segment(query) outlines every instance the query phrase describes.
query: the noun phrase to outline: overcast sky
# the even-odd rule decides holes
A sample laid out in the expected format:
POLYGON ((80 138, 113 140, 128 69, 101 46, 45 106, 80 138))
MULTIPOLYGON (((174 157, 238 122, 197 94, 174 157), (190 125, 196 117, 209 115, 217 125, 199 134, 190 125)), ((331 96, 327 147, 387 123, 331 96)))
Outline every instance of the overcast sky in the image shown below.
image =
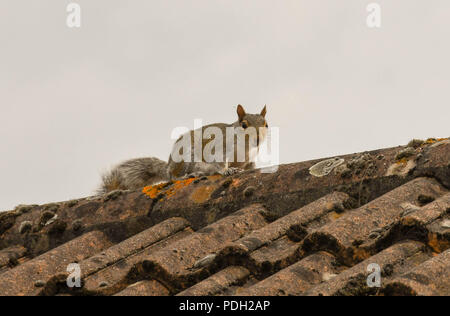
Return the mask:
POLYGON ((81 28, 67 28, 66 23, 68 1, 40 0, 1 0, 0 8, 0 210, 12 209, 17 204, 46 203, 91 195, 99 184, 99 174, 118 162, 133 157, 154 156, 167 160, 172 143, 170 135, 173 128, 179 126, 192 127, 194 118, 202 118, 204 123, 236 121, 235 106, 241 102, 249 113, 260 111, 266 103, 268 124, 280 128, 280 159, 282 164, 405 144, 412 138, 449 137, 450 97, 449 81, 450 65, 450 0, 393 0, 377 1, 381 6, 381 29, 371 29, 366 26, 366 5, 373 1, 353 0, 288 1, 240 0, 227 1, 205 0, 77 0, 81 7, 81 28))

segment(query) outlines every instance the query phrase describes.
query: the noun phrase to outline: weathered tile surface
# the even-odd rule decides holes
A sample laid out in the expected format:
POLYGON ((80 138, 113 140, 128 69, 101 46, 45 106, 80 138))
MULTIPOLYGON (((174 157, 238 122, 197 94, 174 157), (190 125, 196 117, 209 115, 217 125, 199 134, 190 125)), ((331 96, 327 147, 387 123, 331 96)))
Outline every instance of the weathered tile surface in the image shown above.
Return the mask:
POLYGON ((185 295, 449 295, 450 281, 450 141, 446 139, 430 139, 421 144, 413 144, 411 148, 399 147, 283 165, 275 173, 264 173, 256 170, 225 177, 219 175, 171 182, 132 191, 118 191, 105 195, 43 205, 22 205, 11 211, 0 213, 0 295, 185 295), (66 284, 68 263, 79 263, 82 282, 82 288, 68 288, 66 284), (374 263, 381 268, 381 287, 367 286, 368 266, 374 263))

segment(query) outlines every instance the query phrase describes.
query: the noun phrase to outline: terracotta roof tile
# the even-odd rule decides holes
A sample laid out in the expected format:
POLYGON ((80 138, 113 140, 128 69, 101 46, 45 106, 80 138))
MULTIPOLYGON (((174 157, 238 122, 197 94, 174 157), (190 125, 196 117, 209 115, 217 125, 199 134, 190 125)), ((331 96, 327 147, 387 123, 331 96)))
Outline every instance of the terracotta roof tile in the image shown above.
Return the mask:
POLYGON ((115 296, 165 296, 169 295, 170 291, 159 282, 155 280, 143 280, 145 281, 140 281, 133 284, 129 286, 119 293, 115 294, 115 296))
POLYGON ((226 245, 219 253, 216 260, 218 263, 222 262, 242 264, 249 268, 256 275, 262 276, 276 271, 291 264, 299 259, 298 249, 300 245, 300 241, 307 235, 309 230, 332 220, 334 214, 338 217, 344 210, 344 204, 349 198, 347 194, 338 192, 334 192, 323 197, 253 232, 246 236, 226 245))
POLYGON ((120 283, 126 276, 134 264, 138 263, 152 253, 169 246, 170 244, 189 236, 192 232, 185 220, 180 218, 172 218, 154 226, 141 233, 126 240, 98 255, 92 257, 80 263, 81 269, 85 283, 83 289, 87 293, 107 295, 105 294, 114 293, 128 284, 120 283))
POLYGON ((423 263, 417 267, 409 271, 385 285, 381 293, 388 295, 420 295, 433 296, 437 295, 448 296, 450 295, 450 250, 447 250, 439 255, 423 263))
MULTIPOLYGON (((2 244, 15 245, 23 245, 27 250, 29 256, 34 257, 88 232, 99 230, 104 232, 113 242, 119 242, 155 224, 146 216, 153 202, 139 192, 117 192, 116 196, 101 196, 65 202, 29 207, 20 207, 14 211, 6 212, 9 216, 4 219, 9 228, 2 233, 0 229, 0 249, 2 244), (22 223, 28 223, 32 226, 26 231, 20 231, 22 223)), ((3 222, 0 218, 0 228, 3 222)), ((0 212, 0 217, 5 214, 0 212)))
POLYGON ((249 252, 258 248, 289 233, 293 234, 297 228, 298 234, 306 234, 306 229, 301 229, 302 227, 306 227, 311 223, 319 220, 329 213, 337 210, 344 211, 344 204, 348 197, 345 193, 334 192, 317 200, 279 219, 268 225, 263 227, 236 241, 235 244, 245 248, 245 251, 249 252))
POLYGON ((420 208, 412 208, 410 213, 408 207, 406 210, 407 214, 405 214, 402 220, 405 224, 414 221, 422 225, 427 225, 431 223, 437 219, 445 215, 450 209, 450 193, 448 193, 443 196, 439 198, 420 208))
POLYGON ((1 295, 34 295, 46 290, 39 287, 44 285, 56 274, 66 271, 67 266, 71 263, 78 262, 95 254, 112 245, 109 239, 102 232, 90 232, 52 250, 7 272, 1 274, 0 281, 1 295))
POLYGON ((432 249, 437 252, 442 252, 450 247, 450 229, 444 225, 450 207, 449 200, 449 193, 421 207, 408 203, 400 204, 404 210, 399 218, 392 224, 377 232, 372 238, 361 245, 361 247, 379 251, 385 248, 389 245, 397 241, 406 239, 419 240, 425 243, 432 249))
POLYGON ((214 258, 214 254, 222 249, 225 243, 231 241, 238 239, 246 234, 267 224, 266 220, 264 216, 265 210, 261 205, 256 204, 245 208, 210 225, 173 244, 166 248, 152 254, 136 267, 134 273, 154 277, 166 284, 175 292, 186 288, 192 285, 197 281, 202 279, 209 274, 207 267, 209 257, 214 258))
POLYGON ((250 253, 248 266, 254 274, 260 277, 269 275, 277 271, 294 263, 300 259, 298 252, 299 244, 289 239, 288 237, 284 236, 267 245, 260 248, 250 253))
POLYGON ((278 172, 265 174, 257 170, 245 172, 228 177, 216 176, 172 182, 136 191, 115 191, 106 195, 44 205, 21 206, 10 212, 0 213, 0 295, 296 295, 389 295, 393 294, 448 295, 449 281, 450 217, 449 196, 450 182, 450 141, 432 139, 413 148, 399 147, 279 166, 278 172), (67 288, 67 263, 78 262, 81 268, 82 288, 67 288), (366 285, 369 263, 377 263, 382 269, 382 288, 371 288, 366 285))
POLYGON ((19 264, 19 263, 18 259, 22 258, 25 254, 27 249, 22 246, 13 246, 4 249, 0 251, 0 273, 6 270, 19 264))
POLYGON ((336 270, 334 268, 335 260, 334 256, 325 252, 319 252, 309 256, 250 287, 236 293, 239 295, 245 296, 249 295, 256 296, 290 295, 299 295, 303 293, 312 286, 321 282, 323 277, 323 273, 332 273, 336 270))
POLYGON ((352 265, 369 257, 374 254, 375 249, 363 246, 365 241, 370 241, 372 234, 376 233, 393 225, 401 216, 404 211, 401 205, 405 203, 418 204, 417 200, 420 195, 426 195, 433 198, 437 198, 445 194, 446 190, 435 180, 428 178, 417 178, 393 190, 357 209, 349 212, 333 222, 328 224, 309 235, 305 240, 302 247, 302 251, 309 253, 320 250, 325 250, 337 255, 340 261, 348 265, 352 265))
POLYGON ((132 283, 133 279, 128 281, 127 276, 134 265, 140 263, 145 258, 154 252, 163 249, 171 244, 183 239, 192 233, 191 229, 188 228, 179 232, 156 244, 152 245, 135 255, 127 257, 108 267, 99 271, 96 273, 86 277, 85 281, 84 290, 86 294, 107 295, 114 293, 132 283))
POLYGON ((230 287, 240 285, 245 282, 250 275, 250 272, 246 268, 239 266, 229 266, 215 274, 187 289, 177 294, 177 295, 182 296, 204 296, 225 294, 225 292, 229 291, 230 287))
POLYGON ((319 295, 329 296, 340 295, 375 295, 379 289, 375 287, 368 287, 366 282, 369 275, 372 271, 368 272, 368 266, 373 263, 378 264, 382 272, 382 283, 385 283, 387 278, 391 278, 395 274, 407 269, 411 268, 430 258, 430 256, 424 253, 425 246, 421 243, 413 241, 409 241, 396 244, 388 248, 358 264, 338 274, 333 278, 314 287, 303 294, 316 296, 319 295))
POLYGON ((189 227, 189 223, 185 220, 181 218, 171 218, 140 233, 111 247, 100 254, 87 259, 80 263, 84 275, 87 276, 112 265, 122 260, 145 250, 145 249, 182 231, 189 227))

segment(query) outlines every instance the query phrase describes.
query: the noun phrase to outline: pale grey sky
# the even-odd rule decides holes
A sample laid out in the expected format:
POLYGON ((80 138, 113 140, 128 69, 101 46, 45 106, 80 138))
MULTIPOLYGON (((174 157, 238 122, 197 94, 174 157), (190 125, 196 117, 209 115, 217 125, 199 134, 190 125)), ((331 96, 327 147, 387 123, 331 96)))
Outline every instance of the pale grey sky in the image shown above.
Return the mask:
POLYGON ((194 118, 202 118, 205 123, 235 121, 235 104, 242 103, 249 112, 258 112, 267 103, 269 124, 280 128, 280 159, 282 163, 293 162, 404 144, 413 138, 449 137, 450 0, 381 0, 382 29, 371 29, 366 26, 366 5, 374 1, 352 0, 289 1, 271 0, 150 0, 77 0, 82 9, 82 25, 79 30, 66 27, 66 7, 71 1, 37 0, 1 0, 0 5, 0 210, 10 209, 20 203, 41 203, 64 200, 91 195, 98 185, 100 172, 125 159, 142 156, 155 156, 167 160, 172 143, 170 133, 175 126, 192 127, 194 118))

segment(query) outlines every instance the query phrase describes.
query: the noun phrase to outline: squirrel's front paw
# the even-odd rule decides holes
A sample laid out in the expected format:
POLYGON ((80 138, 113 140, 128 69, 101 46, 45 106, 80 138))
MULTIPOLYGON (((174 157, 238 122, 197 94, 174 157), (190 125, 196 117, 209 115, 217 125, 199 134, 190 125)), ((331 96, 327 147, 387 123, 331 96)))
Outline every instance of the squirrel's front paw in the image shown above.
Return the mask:
POLYGON ((223 176, 230 176, 244 171, 243 169, 234 167, 230 167, 228 168, 223 170, 221 173, 223 176))

